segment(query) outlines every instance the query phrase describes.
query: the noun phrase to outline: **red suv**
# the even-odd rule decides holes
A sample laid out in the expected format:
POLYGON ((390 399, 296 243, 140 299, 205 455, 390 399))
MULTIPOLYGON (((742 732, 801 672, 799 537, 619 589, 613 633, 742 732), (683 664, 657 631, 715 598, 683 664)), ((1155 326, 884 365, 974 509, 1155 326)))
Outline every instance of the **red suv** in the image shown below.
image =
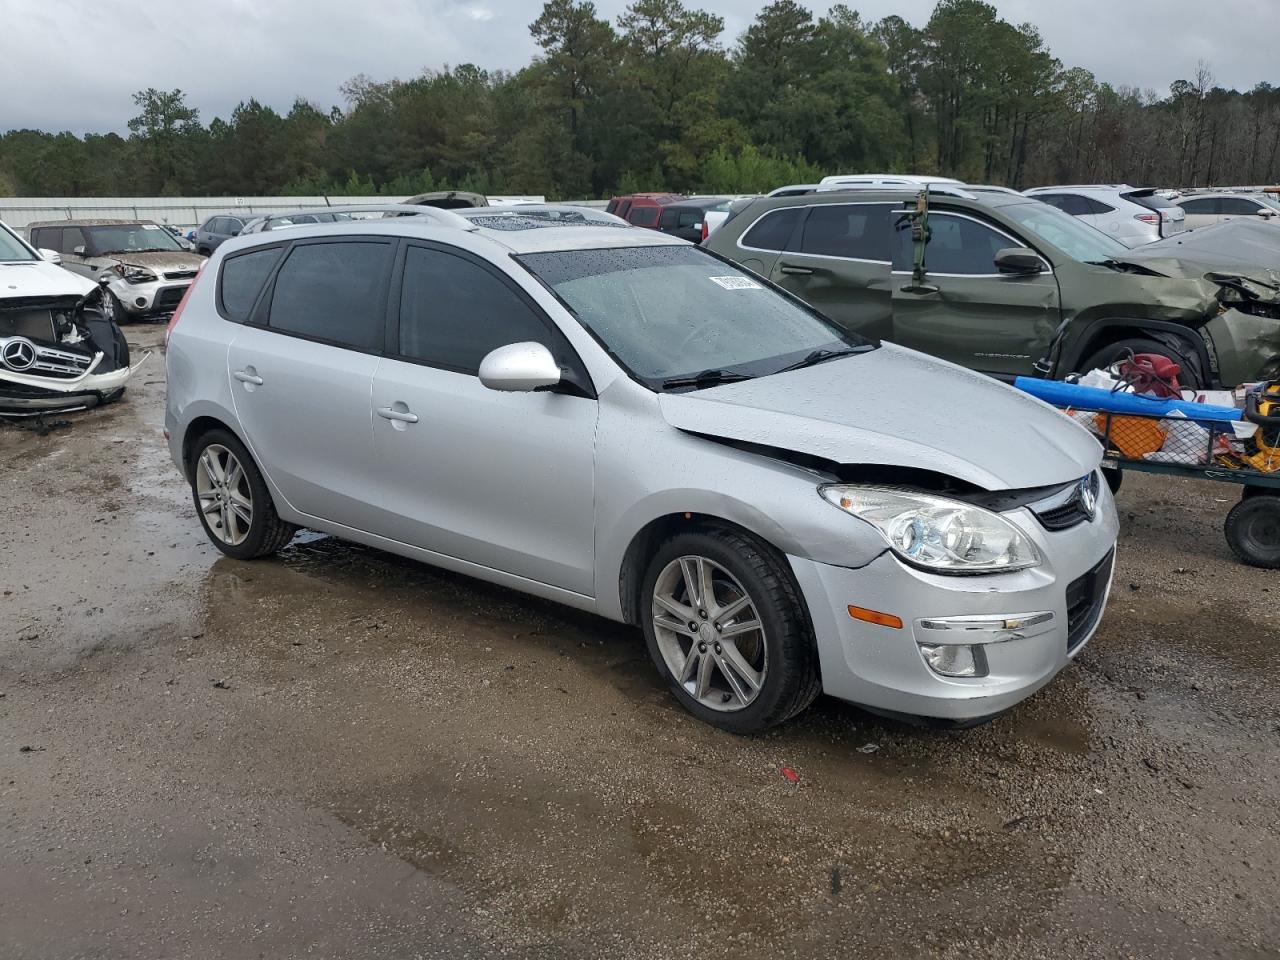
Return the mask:
POLYGON ((606 212, 619 216, 635 226, 656 229, 662 207, 681 200, 680 196, 669 193, 648 192, 613 197, 607 205, 606 212))

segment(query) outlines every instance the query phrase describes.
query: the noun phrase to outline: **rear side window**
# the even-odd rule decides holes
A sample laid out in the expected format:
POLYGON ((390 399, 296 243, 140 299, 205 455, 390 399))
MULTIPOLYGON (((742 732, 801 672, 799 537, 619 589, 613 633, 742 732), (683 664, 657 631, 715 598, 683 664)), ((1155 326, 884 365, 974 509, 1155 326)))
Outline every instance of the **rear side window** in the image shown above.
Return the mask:
POLYGON ((678 215, 678 226, 682 228, 700 226, 703 220, 704 213, 700 211, 694 210, 692 211, 680 211, 678 215))
POLYGON ((634 207, 630 212, 627 219, 633 224, 639 226, 653 226, 657 221, 659 213, 658 207, 653 206, 634 207))
POLYGON ((1152 193, 1132 192, 1121 195, 1123 198, 1144 207, 1154 210, 1161 210, 1176 209, 1177 205, 1165 198, 1152 193))
POLYGON ((237 322, 244 322, 248 319, 264 283, 284 250, 278 246, 264 249, 257 249, 230 257, 223 261, 220 274, 219 297, 220 311, 225 318, 237 322))
POLYGON ((806 254, 888 262, 891 258, 890 223, 892 215, 891 206, 887 204, 818 206, 811 208, 803 228, 800 251, 806 254))
POLYGON ((294 247, 277 273, 272 294, 269 324, 274 329, 365 351, 379 351, 383 344, 384 295, 390 265, 392 245, 388 243, 347 241, 303 244, 294 247))
POLYGON ((659 226, 663 229, 668 229, 676 227, 678 218, 683 216, 679 211, 673 208, 670 208, 662 211, 659 226))
POLYGON ((804 212, 802 208, 794 207, 772 211, 759 218, 740 240, 742 246, 771 251, 780 251, 784 249, 793 232, 804 212))
POLYGON ((469 259, 438 250, 414 246, 406 250, 399 316, 399 355, 432 365, 472 375, 477 374, 481 360, 492 350, 508 344, 531 341, 543 343, 563 363, 569 345, 543 321, 533 308, 499 277, 469 259))
POLYGON ((1188 199, 1181 202, 1181 207, 1188 213, 1204 215, 1221 213, 1219 198, 1213 197, 1188 199))

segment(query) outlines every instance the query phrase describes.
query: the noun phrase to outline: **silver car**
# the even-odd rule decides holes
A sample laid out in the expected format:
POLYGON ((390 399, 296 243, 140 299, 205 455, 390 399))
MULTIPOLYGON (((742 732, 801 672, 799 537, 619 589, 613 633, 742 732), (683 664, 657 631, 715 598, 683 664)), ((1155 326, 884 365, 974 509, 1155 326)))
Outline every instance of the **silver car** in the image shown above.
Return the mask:
POLYGON ((419 215, 340 222, 235 238, 218 247, 169 328, 166 430, 173 459, 190 483, 196 513, 216 547, 243 560, 275 552, 302 525, 640 626, 653 659, 681 704, 707 722, 737 733, 766 729, 802 711, 821 691, 887 714, 966 725, 998 715, 1049 682, 1094 634, 1108 595, 1118 525, 1111 494, 1099 478, 1100 446, 1086 431, 1049 407, 990 379, 896 346, 857 339, 768 282, 684 241, 631 227, 421 209, 419 215))
POLYGON ((163 320, 171 315, 205 259, 193 252, 164 227, 149 221, 110 219, 80 219, 34 223, 27 228, 33 246, 60 253, 61 267, 106 286, 105 302, 116 322, 123 323, 131 319, 163 320))

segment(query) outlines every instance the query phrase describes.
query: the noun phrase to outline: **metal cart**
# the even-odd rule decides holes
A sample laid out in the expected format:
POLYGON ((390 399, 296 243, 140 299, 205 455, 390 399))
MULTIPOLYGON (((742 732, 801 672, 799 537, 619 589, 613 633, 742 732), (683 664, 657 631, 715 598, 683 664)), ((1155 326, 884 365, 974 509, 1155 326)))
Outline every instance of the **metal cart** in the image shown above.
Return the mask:
POLYGON ((1113 491, 1118 490, 1125 470, 1204 479, 1241 485, 1241 500, 1230 510, 1224 525, 1225 538, 1233 551, 1244 563, 1263 568, 1280 568, 1280 447, 1267 445, 1260 426, 1253 437, 1239 437, 1232 422, 1199 420, 1133 413, 1117 413, 1077 407, 1059 407, 1067 414, 1092 431, 1104 447, 1103 471, 1113 491))

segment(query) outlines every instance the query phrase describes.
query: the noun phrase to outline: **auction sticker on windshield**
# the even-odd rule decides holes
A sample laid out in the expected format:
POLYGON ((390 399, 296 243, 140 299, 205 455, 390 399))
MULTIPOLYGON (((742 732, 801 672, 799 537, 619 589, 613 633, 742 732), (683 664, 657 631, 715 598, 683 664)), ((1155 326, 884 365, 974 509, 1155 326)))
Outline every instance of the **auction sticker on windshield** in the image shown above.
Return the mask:
POLYGON ((725 289, 763 289, 759 284, 746 277, 736 276, 730 276, 718 277, 715 276, 708 278, 725 289))

